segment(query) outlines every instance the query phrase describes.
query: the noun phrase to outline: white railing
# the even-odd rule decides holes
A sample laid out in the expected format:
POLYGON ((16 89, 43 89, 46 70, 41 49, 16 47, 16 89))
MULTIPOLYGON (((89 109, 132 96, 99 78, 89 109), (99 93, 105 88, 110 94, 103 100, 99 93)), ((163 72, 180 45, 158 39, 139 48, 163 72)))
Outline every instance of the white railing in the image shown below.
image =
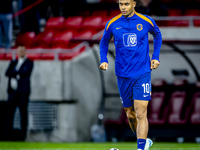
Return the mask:
MULTIPOLYGON (((85 50, 88 50, 90 47, 88 43, 89 42, 85 42, 85 41, 81 43, 75 47, 71 49, 63 49, 59 48, 51 49, 44 49, 40 48, 34 49, 27 49, 27 54, 31 54, 32 53, 36 54, 47 53, 53 53, 54 55, 54 60, 58 60, 59 59, 58 57, 60 56, 57 56, 61 53, 69 54, 73 54, 80 51, 81 48, 85 47, 85 50)), ((12 53, 12 59, 15 60, 16 58, 17 53, 16 49, 0 49, 0 54, 5 53, 12 53)))
POLYGON ((155 17, 151 17, 156 21, 175 21, 184 20, 188 20, 189 22, 189 27, 194 27, 194 20, 200 20, 200 16, 171 16, 163 17, 153 16, 155 17))

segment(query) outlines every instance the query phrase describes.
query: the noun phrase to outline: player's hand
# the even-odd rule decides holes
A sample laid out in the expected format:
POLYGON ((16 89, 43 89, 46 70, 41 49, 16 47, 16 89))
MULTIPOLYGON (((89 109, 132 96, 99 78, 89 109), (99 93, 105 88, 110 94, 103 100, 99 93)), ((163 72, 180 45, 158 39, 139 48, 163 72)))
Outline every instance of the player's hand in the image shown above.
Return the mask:
POLYGON ((107 70, 108 68, 108 63, 104 62, 100 64, 99 68, 102 70, 107 70))
POLYGON ((154 59, 155 60, 151 60, 151 69, 157 69, 160 64, 160 62, 159 61, 154 59))

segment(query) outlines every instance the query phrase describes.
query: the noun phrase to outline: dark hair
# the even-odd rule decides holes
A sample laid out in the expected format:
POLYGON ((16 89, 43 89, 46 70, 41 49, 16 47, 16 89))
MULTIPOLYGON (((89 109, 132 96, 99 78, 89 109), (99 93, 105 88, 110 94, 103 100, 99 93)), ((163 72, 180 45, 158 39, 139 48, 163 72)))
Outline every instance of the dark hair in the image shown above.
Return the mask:
MULTIPOLYGON (((132 0, 136 2, 136 7, 142 6, 141 5, 141 1, 139 0, 132 0)), ((118 3, 120 1, 118 0, 114 0, 118 3)))

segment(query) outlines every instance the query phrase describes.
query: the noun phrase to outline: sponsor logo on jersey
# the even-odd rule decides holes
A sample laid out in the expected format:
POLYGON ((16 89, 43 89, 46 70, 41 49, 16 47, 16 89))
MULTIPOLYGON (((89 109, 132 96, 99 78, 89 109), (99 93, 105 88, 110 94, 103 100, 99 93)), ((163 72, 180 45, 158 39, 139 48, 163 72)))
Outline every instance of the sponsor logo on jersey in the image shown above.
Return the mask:
POLYGON ((142 24, 138 24, 136 25, 137 29, 137 30, 141 31, 143 29, 143 25, 142 24))
POLYGON ((124 46, 128 47, 132 47, 137 45, 137 35, 134 33, 125 33, 123 36, 123 40, 124 46))

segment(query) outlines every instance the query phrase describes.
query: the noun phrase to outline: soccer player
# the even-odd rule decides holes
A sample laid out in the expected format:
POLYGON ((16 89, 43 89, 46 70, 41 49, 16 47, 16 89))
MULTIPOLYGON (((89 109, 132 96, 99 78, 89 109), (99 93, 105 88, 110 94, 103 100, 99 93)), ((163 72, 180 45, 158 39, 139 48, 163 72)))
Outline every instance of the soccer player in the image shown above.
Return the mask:
POLYGON ((139 3, 139 0, 118 0, 118 2, 121 13, 117 16, 112 19, 106 24, 104 33, 100 43, 100 56, 101 60, 100 69, 104 70, 108 70, 108 62, 107 58, 108 46, 110 41, 113 36, 116 51, 115 68, 115 73, 117 77, 118 88, 120 94, 120 98, 128 118, 131 129, 136 133, 137 139, 137 150, 147 150, 151 147, 152 143, 151 139, 147 139, 148 130, 147 109, 148 104, 151 99, 151 70, 156 68, 160 65, 159 59, 159 55, 162 43, 162 36, 160 31, 154 20, 151 17, 137 13, 135 10, 136 5, 139 3), (149 52, 148 33, 152 34, 154 38, 154 52, 150 61, 149 52))

